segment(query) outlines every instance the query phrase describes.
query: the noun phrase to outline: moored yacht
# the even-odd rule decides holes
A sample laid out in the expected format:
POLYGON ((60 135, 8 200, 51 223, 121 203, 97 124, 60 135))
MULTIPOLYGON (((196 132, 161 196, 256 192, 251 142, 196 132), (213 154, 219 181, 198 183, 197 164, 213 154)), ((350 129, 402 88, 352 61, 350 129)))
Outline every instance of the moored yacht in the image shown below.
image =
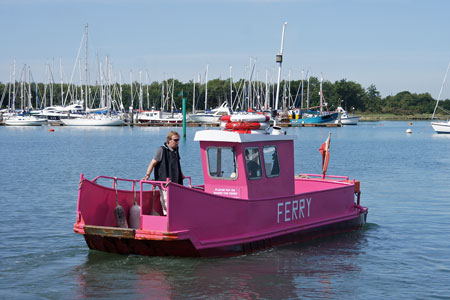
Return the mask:
POLYGON ((360 117, 360 116, 349 115, 348 112, 341 107, 339 106, 336 111, 339 113, 338 119, 334 122, 337 123, 339 123, 343 125, 357 125, 359 121, 360 117))
POLYGON ((70 119, 61 119, 62 123, 66 126, 120 126, 124 125, 124 121, 122 120, 120 116, 114 115, 91 114, 90 114, 83 117, 70 119))
POLYGON ((183 115, 180 113, 173 113, 175 114, 163 112, 160 110, 151 109, 153 110, 147 111, 142 111, 138 113, 137 118, 139 123, 154 123, 161 124, 159 123, 181 124, 183 120, 183 115))
POLYGON ((216 124, 220 123, 220 121, 221 117, 227 115, 231 115, 232 111, 230 107, 229 108, 226 102, 224 102, 221 106, 208 112, 200 112, 193 114, 189 114, 189 119, 191 122, 198 123, 216 124))
POLYGON ((40 126, 44 124, 47 120, 45 119, 39 118, 35 116, 27 115, 15 115, 10 117, 4 121, 5 125, 10 126, 40 126))

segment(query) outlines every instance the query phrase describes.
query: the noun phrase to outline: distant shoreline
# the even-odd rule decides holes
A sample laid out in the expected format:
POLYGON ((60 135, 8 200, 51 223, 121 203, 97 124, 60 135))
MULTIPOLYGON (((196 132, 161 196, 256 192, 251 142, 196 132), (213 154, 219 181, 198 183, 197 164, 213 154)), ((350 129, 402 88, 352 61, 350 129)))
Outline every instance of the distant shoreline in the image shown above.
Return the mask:
MULTIPOLYGON (((354 114, 360 116, 360 120, 361 122, 368 121, 380 121, 384 120, 391 121, 399 121, 418 120, 422 120, 426 121, 427 120, 431 121, 431 115, 429 114, 424 114, 404 115, 386 114, 378 113, 380 114, 372 113, 373 114, 367 113, 357 113, 357 112, 354 114)), ((443 116, 438 116, 441 120, 443 119, 447 119, 447 117, 443 116)))

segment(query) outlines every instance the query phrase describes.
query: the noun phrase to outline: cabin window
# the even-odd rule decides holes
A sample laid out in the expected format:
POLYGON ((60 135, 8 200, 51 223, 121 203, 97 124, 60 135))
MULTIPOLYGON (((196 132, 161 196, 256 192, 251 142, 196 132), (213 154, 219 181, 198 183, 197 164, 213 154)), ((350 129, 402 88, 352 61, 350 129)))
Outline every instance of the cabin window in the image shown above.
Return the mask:
POLYGON ((209 176, 213 178, 220 179, 226 179, 233 180, 237 179, 236 158, 235 152, 233 148, 229 147, 209 147, 207 150, 208 168, 209 176))
POLYGON ((245 160, 246 164, 247 176, 250 179, 258 179, 262 177, 261 162, 259 148, 257 147, 247 147, 249 148, 245 148, 244 155, 245 153, 245 160))
POLYGON ((265 170, 267 178, 268 177, 275 177, 280 175, 280 169, 278 155, 276 146, 266 146, 263 148, 264 162, 265 170))

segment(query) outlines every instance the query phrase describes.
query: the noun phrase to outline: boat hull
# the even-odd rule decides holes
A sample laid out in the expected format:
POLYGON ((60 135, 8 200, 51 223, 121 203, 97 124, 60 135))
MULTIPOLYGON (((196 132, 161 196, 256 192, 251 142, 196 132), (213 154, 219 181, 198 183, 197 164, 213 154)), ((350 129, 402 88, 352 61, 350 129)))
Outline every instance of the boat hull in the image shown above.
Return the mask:
POLYGON ((190 122, 199 123, 212 124, 216 124, 220 123, 221 116, 220 115, 208 114, 190 114, 189 117, 190 122))
POLYGON ((357 125, 359 121, 360 117, 358 116, 354 117, 350 117, 342 119, 341 120, 341 124, 346 125, 357 125))
POLYGON ((320 116, 308 117, 310 118, 294 119, 290 120, 292 125, 301 124, 316 124, 331 123, 335 122, 338 118, 338 113, 330 113, 332 114, 328 114, 320 116))
POLYGON ((5 121, 5 125, 10 126, 39 126, 43 125, 46 121, 45 119, 16 119, 12 118, 14 119, 9 119, 5 121))
POLYGON ((112 119, 106 118, 108 119, 99 119, 79 118, 76 118, 72 119, 62 119, 61 122, 66 126, 120 126, 124 124, 124 122, 120 119, 110 118, 112 119))
POLYGON ((448 122, 432 122, 431 125, 433 129, 434 129, 436 133, 443 134, 450 134, 450 121, 448 122))
MULTIPOLYGON (((359 183, 357 189, 355 182, 346 180, 341 181, 303 178, 295 178, 295 194, 278 198, 266 198, 246 199, 232 198, 206 192, 200 187, 186 187, 174 183, 160 182, 150 182, 157 186, 149 191, 143 190, 138 199, 141 207, 140 224, 139 229, 127 229, 117 228, 114 213, 116 194, 114 189, 99 185, 82 177, 80 185, 77 209, 77 221, 74 227, 75 232, 83 235, 90 249, 114 253, 154 256, 232 256, 334 234, 358 229, 365 224, 368 210, 359 205, 359 183), (160 198, 160 189, 167 189, 167 215, 163 215, 160 198)), ((127 216, 135 198, 133 191, 118 190, 117 197, 127 216)))
POLYGON ((95 234, 83 234, 89 249, 118 254, 122 254, 126 255, 133 254, 147 256, 167 256, 190 257, 221 257, 245 255, 254 252, 268 249, 279 246, 308 241, 333 235, 358 230, 365 224, 367 216, 367 209, 359 215, 351 219, 326 225, 298 231, 279 236, 226 246, 197 249, 190 240, 139 240, 132 237, 124 237, 112 231, 110 235, 100 234, 94 230, 95 234))

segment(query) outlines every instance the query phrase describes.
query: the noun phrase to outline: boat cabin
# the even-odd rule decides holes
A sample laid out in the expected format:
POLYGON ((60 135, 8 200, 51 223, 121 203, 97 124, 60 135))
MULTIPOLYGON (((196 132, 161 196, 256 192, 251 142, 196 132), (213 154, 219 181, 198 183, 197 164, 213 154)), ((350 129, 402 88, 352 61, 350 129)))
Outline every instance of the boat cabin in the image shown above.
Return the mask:
POLYGON ((231 131, 203 130, 196 133, 194 140, 200 142, 200 149, 203 167, 204 183, 205 192, 220 196, 244 199, 262 199, 272 197, 275 188, 277 196, 282 197, 292 196, 295 192, 294 175, 294 158, 293 138, 285 135, 243 134, 231 131))

